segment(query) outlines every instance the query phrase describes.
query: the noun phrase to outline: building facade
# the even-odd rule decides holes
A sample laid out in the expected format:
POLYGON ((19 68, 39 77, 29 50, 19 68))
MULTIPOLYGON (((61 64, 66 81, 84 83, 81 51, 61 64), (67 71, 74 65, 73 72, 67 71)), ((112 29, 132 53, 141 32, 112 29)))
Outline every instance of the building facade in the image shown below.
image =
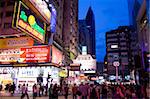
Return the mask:
POLYGON ((64 19, 63 23, 64 21, 63 26, 63 34, 64 48, 71 53, 76 57, 78 54, 78 0, 71 0, 67 1, 65 0, 64 3, 64 10, 63 19, 64 19))
POLYGON ((132 52, 131 47, 130 33, 132 32, 130 27, 126 26, 119 26, 121 27, 117 27, 119 28, 108 32, 106 32, 106 60, 107 60, 106 64, 107 68, 107 72, 108 76, 112 75, 116 75, 116 69, 114 65, 114 62, 118 62, 119 64, 118 71, 120 78, 125 79, 126 76, 130 75, 130 70, 134 67, 133 60, 132 52))
POLYGON ((14 29, 12 29, 12 22, 14 10, 15 2, 15 0, 10 0, 12 1, 8 0, 1 0, 0 3, 1 3, 0 10, 0 36, 1 38, 12 37, 19 37, 25 34, 21 33, 18 31, 14 29), (5 7, 5 11, 4 9, 5 7))
POLYGON ((129 4, 129 19, 133 21, 129 23, 132 25, 133 25, 134 28, 136 33, 135 32, 135 37, 133 38, 137 39, 136 41, 137 49, 137 53, 134 59, 135 59, 135 72, 137 73, 135 73, 138 78, 139 76, 140 81, 143 82, 147 82, 145 81, 140 80, 142 79, 146 80, 148 76, 147 77, 144 75, 147 75, 147 71, 149 71, 149 67, 150 63, 149 61, 150 57, 149 59, 150 48, 149 35, 149 31, 150 31, 148 27, 150 23, 149 12, 150 14, 149 9, 149 0, 127 0, 129 1, 128 6, 129 4))

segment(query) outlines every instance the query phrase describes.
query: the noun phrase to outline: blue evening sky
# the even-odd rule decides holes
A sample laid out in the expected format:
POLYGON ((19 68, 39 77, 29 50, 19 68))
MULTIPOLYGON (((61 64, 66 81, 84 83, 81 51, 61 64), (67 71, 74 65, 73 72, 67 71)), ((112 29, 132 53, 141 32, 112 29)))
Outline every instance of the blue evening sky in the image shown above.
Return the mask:
POLYGON ((110 30, 115 29, 119 26, 128 25, 129 23, 128 13, 128 9, 127 0, 79 0, 79 19, 85 19, 87 11, 90 5, 91 5, 93 11, 95 15, 95 19, 96 33, 96 53, 97 61, 101 61, 101 63, 104 59, 105 54, 106 52, 105 37, 105 33, 110 30))

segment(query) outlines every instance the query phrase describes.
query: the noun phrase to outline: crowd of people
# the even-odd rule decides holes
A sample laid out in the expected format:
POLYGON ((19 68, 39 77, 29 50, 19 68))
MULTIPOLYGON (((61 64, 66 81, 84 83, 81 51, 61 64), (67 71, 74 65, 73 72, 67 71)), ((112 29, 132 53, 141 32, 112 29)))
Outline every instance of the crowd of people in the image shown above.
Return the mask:
MULTIPOLYGON (((50 84, 48 87, 48 83, 46 86, 44 86, 41 84, 34 84, 32 88, 32 91, 33 99, 36 99, 36 97, 47 96, 50 98, 48 99, 58 99, 59 94, 60 95, 64 95, 64 99, 70 99, 70 98, 67 97, 70 95, 72 95, 72 97, 71 99, 148 99, 149 97, 149 93, 148 95, 146 88, 148 86, 134 85, 125 85, 121 84, 115 85, 109 84, 105 84, 99 85, 101 84, 96 84, 82 83, 78 85, 77 84, 69 85, 65 83, 66 84, 61 85, 61 86, 57 84, 50 84)), ((25 99, 23 98, 27 96, 27 99, 29 99, 29 97, 28 84, 24 84, 21 86, 20 84, 18 87, 19 91, 21 94, 21 99, 25 99)), ((15 91, 16 87, 14 83, 12 84, 10 84, 6 85, 5 90, 8 90, 13 95, 15 91)), ((0 92, 1 90, 2 89, 0 85, 0 92)))
MULTIPOLYGON (((72 95, 72 98, 70 99, 148 99, 149 97, 146 91, 146 86, 134 85, 124 85, 120 84, 116 85, 112 85, 102 84, 103 85, 98 84, 94 84, 84 83, 86 84, 81 83, 80 85, 75 84, 73 85, 63 84, 63 86, 62 86, 55 84, 51 84, 48 90, 49 99, 58 99, 59 94, 64 95, 64 99, 69 99, 68 96, 68 95, 72 95)), ((38 95, 37 87, 36 84, 33 87, 33 98, 35 99, 38 95)))

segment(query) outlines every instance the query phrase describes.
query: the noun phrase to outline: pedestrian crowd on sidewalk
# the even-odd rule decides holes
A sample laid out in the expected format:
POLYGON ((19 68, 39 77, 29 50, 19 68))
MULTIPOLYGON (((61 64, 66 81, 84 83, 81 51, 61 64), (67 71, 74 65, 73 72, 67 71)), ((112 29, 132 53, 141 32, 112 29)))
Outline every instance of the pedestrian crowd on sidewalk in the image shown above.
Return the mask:
MULTIPOLYGON (((70 99, 70 98, 67 96, 72 95, 72 97, 71 99, 149 99, 150 97, 148 93, 147 86, 141 85, 130 85, 116 84, 118 85, 107 84, 105 83, 101 85, 100 84, 96 84, 92 83, 92 84, 80 82, 82 83, 78 85, 76 84, 71 85, 66 83, 60 86, 61 85, 55 84, 50 84, 50 86, 49 87, 47 83, 46 86, 44 86, 41 84, 34 84, 32 88, 33 99, 36 99, 37 97, 48 96, 49 98, 50 99, 58 99, 59 95, 64 95, 64 99, 70 99)), ((28 84, 24 84, 17 87, 19 88, 21 95, 21 99, 24 99, 27 95, 27 99, 29 99, 29 97, 28 84)), ((16 88, 14 83, 8 87, 8 84, 6 88, 4 89, 9 90, 10 90, 10 93, 14 94, 16 88)), ((1 88, 2 86, 0 84, 0 92, 2 88, 1 88)))

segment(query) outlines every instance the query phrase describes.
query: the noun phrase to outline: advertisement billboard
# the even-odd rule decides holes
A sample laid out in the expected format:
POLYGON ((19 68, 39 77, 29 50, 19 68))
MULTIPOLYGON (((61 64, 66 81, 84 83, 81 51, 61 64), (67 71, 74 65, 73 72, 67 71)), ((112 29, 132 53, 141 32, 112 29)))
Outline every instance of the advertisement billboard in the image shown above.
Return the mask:
POLYGON ((28 63, 32 62, 30 63, 35 62, 49 62, 50 58, 50 47, 48 46, 33 46, 31 47, 21 48, 21 52, 22 52, 24 53, 20 55, 20 59, 21 59, 25 60, 22 62, 28 63))
POLYGON ((26 3, 31 2, 29 3, 33 5, 33 7, 30 8, 33 8, 34 7, 34 9, 35 7, 38 12, 38 14, 39 12, 41 16, 45 19, 47 23, 50 23, 49 19, 50 21, 51 18, 51 13, 49 9, 48 10, 48 6, 44 0, 22 0, 26 3))
POLYGON ((33 46, 29 47, 18 48, 14 49, 16 48, 8 49, 0 49, 0 62, 4 63, 7 62, 12 62, 27 63, 33 63, 37 62, 35 63, 40 62, 38 63, 45 62, 49 62, 50 58, 50 46, 33 46))
POLYGON ((36 15, 36 14, 31 11, 31 9, 23 3, 20 0, 18 6, 16 3, 16 8, 15 8, 16 10, 14 14, 13 22, 12 23, 13 27, 19 29, 32 37, 38 41, 42 43, 46 42, 45 41, 46 27, 46 23, 43 22, 45 21, 43 21, 37 16, 36 15))
POLYGON ((10 38, 0 39, 0 47, 1 49, 4 48, 2 49, 7 48, 13 48, 27 46, 33 46, 34 42, 32 38, 30 37, 21 37, 17 38, 10 38))
POLYGON ((62 62, 62 60, 63 56, 61 51, 54 46, 52 46, 52 63, 61 64, 62 62))
POLYGON ((81 71, 88 71, 86 72, 87 74, 89 70, 89 73, 91 73, 91 71, 95 71, 96 69, 96 59, 93 59, 91 55, 87 54, 88 55, 80 55, 74 60, 73 61, 74 64, 81 64, 80 69, 81 71))

